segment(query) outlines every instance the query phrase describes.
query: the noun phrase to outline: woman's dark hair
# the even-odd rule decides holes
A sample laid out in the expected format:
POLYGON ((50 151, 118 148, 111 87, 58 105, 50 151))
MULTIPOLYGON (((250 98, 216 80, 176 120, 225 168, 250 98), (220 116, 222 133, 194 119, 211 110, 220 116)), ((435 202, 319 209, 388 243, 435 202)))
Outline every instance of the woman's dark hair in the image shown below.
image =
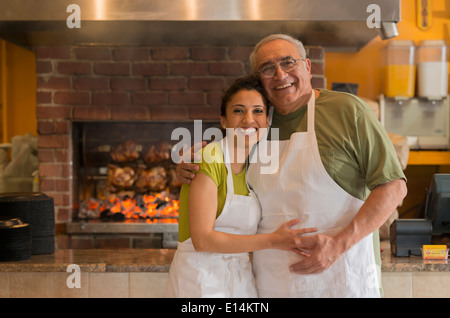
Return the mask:
POLYGON ((249 75, 251 76, 246 76, 238 79, 227 89, 222 97, 221 108, 221 116, 226 116, 226 107, 231 98, 238 92, 244 89, 247 90, 255 90, 261 94, 262 98, 267 111, 270 104, 265 91, 262 85, 261 81, 258 76, 253 75, 249 75))

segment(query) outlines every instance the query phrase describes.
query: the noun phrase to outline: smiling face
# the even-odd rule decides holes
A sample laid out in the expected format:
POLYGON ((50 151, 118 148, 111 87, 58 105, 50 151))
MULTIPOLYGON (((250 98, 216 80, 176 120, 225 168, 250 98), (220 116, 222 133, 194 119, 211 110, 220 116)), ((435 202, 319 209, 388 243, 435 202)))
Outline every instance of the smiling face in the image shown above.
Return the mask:
MULTIPOLYGON (((307 104, 308 100, 311 95, 312 90, 311 83, 311 65, 309 60, 305 59, 300 61, 294 70, 287 72, 278 67, 274 76, 270 78, 261 77, 262 83, 265 89, 269 99, 273 104, 278 112, 285 114, 290 113, 307 104)), ((301 55, 298 49, 293 43, 282 39, 278 39, 266 43, 260 47, 256 53, 255 58, 256 69, 258 70, 265 65, 272 64, 277 65, 288 58, 301 59, 306 58, 301 55)))
POLYGON ((241 89, 230 98, 226 106, 225 116, 221 116, 221 123, 223 128, 227 128, 227 133, 230 131, 229 128, 233 128, 234 135, 237 142, 236 145, 240 144, 237 138, 245 139, 245 146, 246 148, 251 146, 261 138, 263 134, 262 128, 267 128, 269 123, 269 118, 267 115, 267 108, 261 95, 258 91, 254 90, 241 89))

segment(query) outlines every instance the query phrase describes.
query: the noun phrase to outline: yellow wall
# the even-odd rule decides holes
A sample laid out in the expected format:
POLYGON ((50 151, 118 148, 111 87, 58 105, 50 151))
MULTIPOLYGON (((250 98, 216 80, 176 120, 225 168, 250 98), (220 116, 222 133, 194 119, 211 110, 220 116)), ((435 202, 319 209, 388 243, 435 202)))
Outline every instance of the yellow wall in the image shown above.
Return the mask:
MULTIPOLYGON (((358 95, 364 97, 376 100, 377 96, 383 93, 381 84, 382 80, 381 75, 381 59, 380 50, 389 42, 381 40, 380 36, 378 36, 356 53, 342 53, 330 52, 326 53, 326 62, 325 75, 327 78, 327 88, 330 89, 332 82, 340 82, 359 83, 359 88, 358 95)), ((416 25, 416 0, 401 0, 401 20, 397 25, 399 35, 393 39, 406 39, 413 40, 417 46, 421 40, 430 39, 444 39, 450 46, 450 0, 431 0, 432 16, 431 27, 425 31, 420 30, 416 25)))
MULTIPOLYGON (((332 82, 342 82, 359 83, 358 95, 375 100, 382 92, 382 63, 380 51, 388 44, 378 36, 356 53, 342 53, 330 52, 326 53, 326 62, 325 75, 327 79, 327 88, 330 89, 332 82)), ((413 40, 417 46, 422 40, 435 39, 444 39, 450 46, 450 0, 431 0, 431 26, 426 32, 418 28, 416 22, 416 0, 401 0, 401 20, 397 25, 399 35, 393 39, 404 39, 413 40)), ((432 175, 436 173, 450 173, 450 162, 449 165, 409 165, 404 172, 408 180, 408 194, 403 203, 398 209, 401 218, 412 218, 423 217, 426 191, 430 184, 432 175)))
POLYGON ((0 84, 0 92, 2 114, 0 123, 2 132, 1 137, 1 142, 10 144, 12 136, 30 134, 37 135, 36 104, 36 66, 34 53, 6 41, 0 40, 0 73, 1 77, 0 84))

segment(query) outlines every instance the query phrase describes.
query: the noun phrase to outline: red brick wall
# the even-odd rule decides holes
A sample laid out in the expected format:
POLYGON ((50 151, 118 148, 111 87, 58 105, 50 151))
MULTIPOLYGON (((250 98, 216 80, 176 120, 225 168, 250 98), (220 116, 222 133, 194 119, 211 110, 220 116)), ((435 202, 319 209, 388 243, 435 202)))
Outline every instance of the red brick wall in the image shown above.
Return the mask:
MULTIPOLYGON (((222 91, 236 78, 246 73, 248 65, 247 60, 252 47, 99 47, 65 46, 61 47, 36 47, 37 69, 37 114, 39 137, 39 170, 41 181, 41 190, 54 198, 57 224, 72 220, 72 165, 71 120, 135 120, 142 121, 172 119, 181 120, 204 119, 217 119, 219 115, 219 102, 222 91)), ((318 88, 325 87, 324 68, 324 53, 321 48, 311 47, 306 49, 312 62, 313 86, 318 88)))

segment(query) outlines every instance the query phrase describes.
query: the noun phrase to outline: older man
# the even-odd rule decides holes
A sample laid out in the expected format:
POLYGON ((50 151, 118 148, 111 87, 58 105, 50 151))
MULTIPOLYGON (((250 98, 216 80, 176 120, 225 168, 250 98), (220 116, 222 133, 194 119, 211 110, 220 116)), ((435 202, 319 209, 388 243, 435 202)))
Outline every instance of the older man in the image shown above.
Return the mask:
MULTIPOLYGON (((308 253, 308 257, 285 251, 266 250, 254 252, 254 267, 259 296, 264 297, 379 297, 379 289, 372 235, 394 211, 406 194, 405 178, 392 145, 386 133, 367 105, 355 96, 345 93, 311 89, 311 64, 300 41, 285 35, 272 35, 260 41, 255 47, 250 57, 252 71, 259 74, 269 97, 275 108, 271 118, 271 129, 279 128, 279 140, 267 140, 267 146, 274 142, 279 143, 279 167, 270 173, 260 174, 261 168, 265 164, 259 162, 250 164, 247 175, 248 182, 259 198, 262 208, 262 217, 258 233, 269 233, 288 220, 298 217, 302 220, 301 227, 318 227, 319 233, 298 238, 297 248, 308 253)), ((181 179, 182 169, 178 169, 181 179)), ((192 168, 186 164, 183 168, 192 168)))

